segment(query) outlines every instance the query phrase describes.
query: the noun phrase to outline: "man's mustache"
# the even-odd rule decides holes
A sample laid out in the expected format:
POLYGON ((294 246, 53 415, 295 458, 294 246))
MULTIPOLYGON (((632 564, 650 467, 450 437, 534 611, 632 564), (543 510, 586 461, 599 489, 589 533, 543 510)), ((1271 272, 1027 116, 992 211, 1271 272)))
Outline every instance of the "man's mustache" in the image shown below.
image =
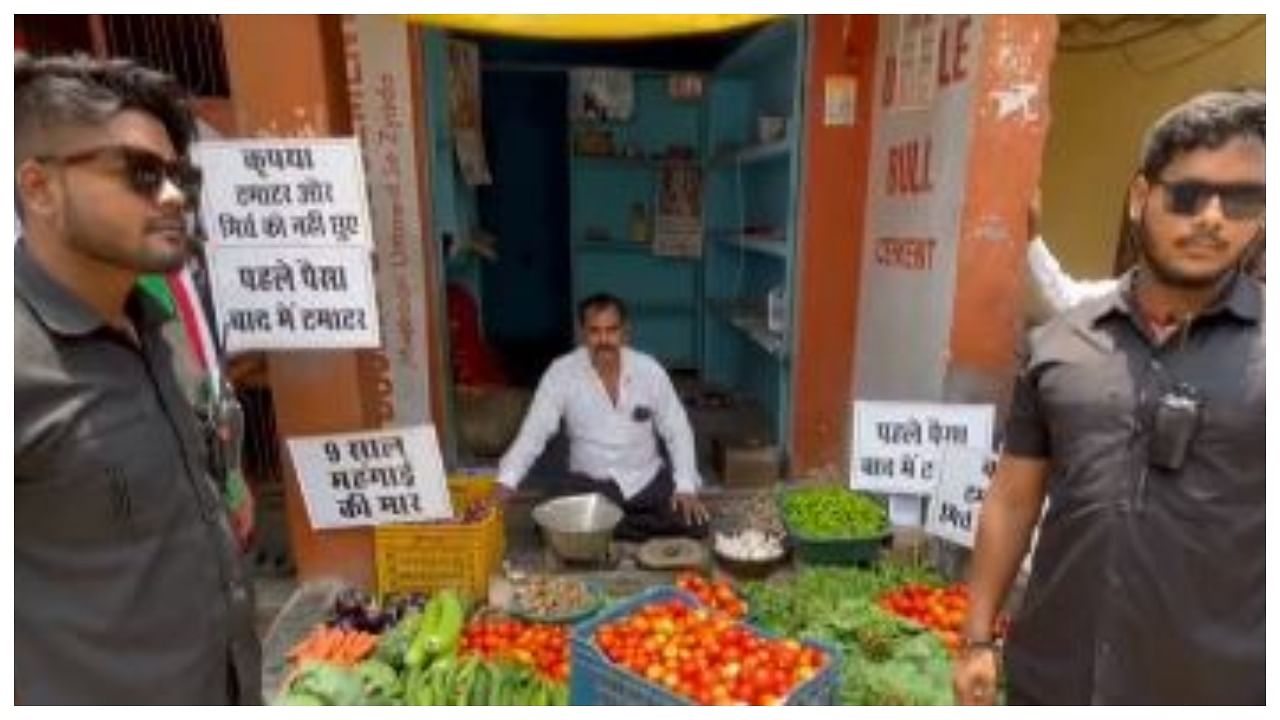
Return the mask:
POLYGON ((145 230, 150 233, 158 232, 171 233, 179 233, 184 235, 188 235, 188 227, 186 222, 181 218, 169 219, 153 220, 146 223, 145 230))
POLYGON ((1195 233, 1176 240, 1176 244, 1181 250, 1189 247, 1202 246, 1217 250, 1223 248, 1226 244, 1225 240, 1216 233, 1195 233))

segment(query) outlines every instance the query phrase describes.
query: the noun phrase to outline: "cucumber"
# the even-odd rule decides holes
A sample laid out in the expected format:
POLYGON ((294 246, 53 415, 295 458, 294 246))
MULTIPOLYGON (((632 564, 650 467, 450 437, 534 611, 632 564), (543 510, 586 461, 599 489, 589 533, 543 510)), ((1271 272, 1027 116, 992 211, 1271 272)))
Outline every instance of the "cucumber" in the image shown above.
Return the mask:
POLYGON ((483 662, 478 665, 472 681, 463 696, 464 704, 470 706, 482 706, 486 704, 490 688, 494 681, 493 674, 489 665, 483 662))
POLYGON ((473 656, 463 661, 459 666, 452 686, 450 690, 450 698, 449 705, 464 705, 480 664, 479 659, 473 656))
POLYGON ((425 665, 430 652, 430 645, 441 623, 444 606, 441 596, 437 595, 432 598, 422 612, 417 631, 405 654, 404 665, 409 668, 417 668, 425 665))
POLYGON ((435 661, 431 666, 429 671, 433 694, 437 705, 446 705, 453 704, 453 688, 456 680, 457 670, 457 664, 454 656, 446 656, 435 661))
POLYGON ((513 682, 519 678, 517 673, 504 665, 498 665, 493 669, 494 675, 488 697, 485 704, 489 706, 506 706, 511 705, 510 699, 513 682))
POLYGON ((432 657, 455 652, 462 633, 465 617, 465 610, 461 597, 454 590, 445 590, 435 596, 432 601, 439 603, 437 623, 431 625, 426 637, 426 650, 432 657))

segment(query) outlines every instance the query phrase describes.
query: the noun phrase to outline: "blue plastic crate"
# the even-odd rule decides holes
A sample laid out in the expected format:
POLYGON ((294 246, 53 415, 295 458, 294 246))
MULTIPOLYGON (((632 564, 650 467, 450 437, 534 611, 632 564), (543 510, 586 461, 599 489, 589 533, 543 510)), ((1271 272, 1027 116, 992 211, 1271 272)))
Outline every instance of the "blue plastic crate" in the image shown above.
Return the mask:
MULTIPOLYGON (((674 599, 694 608, 700 604, 692 595, 669 586, 652 588, 629 599, 588 620, 574 625, 571 636, 570 705, 581 706, 625 705, 650 706, 691 705, 691 701, 674 695, 665 689, 610 661, 598 647, 594 638, 597 628, 628 616, 641 607, 674 599)), ((790 694, 785 705, 835 705, 838 696, 842 659, 837 649, 824 643, 804 641, 804 645, 815 647, 823 651, 830 660, 817 674, 790 694)), ((748 622, 743 623, 761 636, 773 638, 778 637, 748 622)))

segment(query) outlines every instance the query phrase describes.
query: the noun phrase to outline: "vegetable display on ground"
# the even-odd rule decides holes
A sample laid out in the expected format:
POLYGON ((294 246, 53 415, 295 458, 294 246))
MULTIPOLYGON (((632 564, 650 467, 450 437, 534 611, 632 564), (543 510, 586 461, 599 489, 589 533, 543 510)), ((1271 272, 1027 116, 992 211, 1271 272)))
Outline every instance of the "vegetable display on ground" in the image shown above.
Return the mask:
POLYGON ((868 538, 884 533, 888 527, 887 511, 881 503, 866 495, 848 490, 839 486, 813 486, 792 490, 782 495, 782 512, 790 533, 812 540, 847 540, 868 538))
POLYGON ((692 607, 675 599, 643 606, 630 615, 601 626, 595 633, 595 641, 609 661, 621 666, 676 695, 702 705, 779 705, 802 684, 815 676, 831 659, 819 650, 792 640, 777 640, 764 637, 724 613, 705 607, 692 607))

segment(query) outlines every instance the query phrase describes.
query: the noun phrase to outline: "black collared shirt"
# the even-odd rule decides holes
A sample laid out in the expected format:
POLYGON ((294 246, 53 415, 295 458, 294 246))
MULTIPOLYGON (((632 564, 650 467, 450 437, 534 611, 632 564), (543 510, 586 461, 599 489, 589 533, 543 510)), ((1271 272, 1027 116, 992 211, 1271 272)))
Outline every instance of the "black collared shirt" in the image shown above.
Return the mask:
POLYGON ((253 629, 253 596, 217 485, 208 472, 204 440, 188 397, 178 380, 178 356, 163 335, 171 320, 147 294, 136 291, 127 305, 140 345, 106 325, 98 315, 45 272, 19 242, 15 249, 15 458, 14 486, 15 682, 21 702, 39 704, 211 704, 260 701, 260 648, 253 629))
POLYGON ((1027 591, 1005 652, 1010 682, 1018 695, 1049 704, 1232 704, 1265 702, 1265 317, 1261 285, 1242 275, 1219 302, 1161 345, 1153 340, 1131 298, 1132 278, 1127 278, 1116 291, 1065 313, 1033 337, 1030 359, 1017 384, 1005 438, 1009 455, 1049 459, 1048 501, 1027 591), (1174 472, 1151 465, 1148 455, 1157 402, 1181 385, 1200 398, 1199 421, 1182 468, 1174 472))

